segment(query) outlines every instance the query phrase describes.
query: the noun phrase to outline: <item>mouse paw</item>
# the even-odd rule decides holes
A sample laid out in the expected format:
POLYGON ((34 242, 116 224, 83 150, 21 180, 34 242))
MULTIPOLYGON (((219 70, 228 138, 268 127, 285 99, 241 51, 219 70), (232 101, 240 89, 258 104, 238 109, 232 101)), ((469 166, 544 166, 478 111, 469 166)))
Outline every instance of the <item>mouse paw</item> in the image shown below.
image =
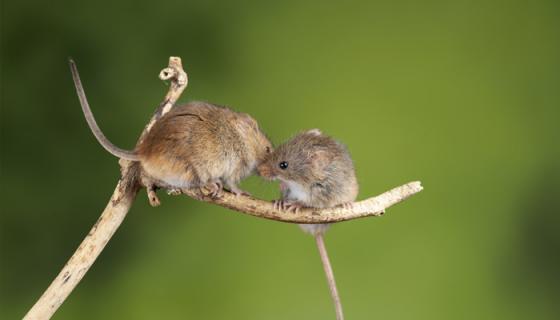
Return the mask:
POLYGON ((149 202, 152 207, 156 207, 160 205, 161 203, 156 193, 156 189, 158 189, 154 186, 149 186, 146 188, 149 202))
POLYGON ((237 197, 242 196, 240 195, 247 196, 251 196, 251 194, 250 193, 243 190, 237 187, 228 187, 229 191, 235 195, 237 197))
POLYGON ((295 213, 299 213, 299 210, 304 207, 303 206, 297 202, 286 200, 275 200, 273 203, 274 208, 277 210, 281 210, 295 213))
POLYGON ((183 194, 182 193, 182 192, 180 188, 169 188, 171 189, 167 189, 167 194, 171 196, 175 196, 183 194))
POLYGON ((236 183, 228 181, 226 181, 225 184, 225 188, 235 195, 237 197, 239 197, 241 195, 246 196, 250 196, 250 193, 247 192, 239 188, 236 183))
POLYGON ((272 202, 274 210, 282 210, 281 208, 281 204, 282 200, 276 200, 272 201, 272 202))
POLYGON ((203 194, 209 196, 214 199, 219 198, 223 196, 223 184, 218 180, 219 181, 214 181, 206 184, 202 189, 203 194))
POLYGON ((353 209, 353 203, 351 202, 345 202, 347 203, 343 203, 338 206, 339 207, 343 208, 344 209, 349 210, 353 209))

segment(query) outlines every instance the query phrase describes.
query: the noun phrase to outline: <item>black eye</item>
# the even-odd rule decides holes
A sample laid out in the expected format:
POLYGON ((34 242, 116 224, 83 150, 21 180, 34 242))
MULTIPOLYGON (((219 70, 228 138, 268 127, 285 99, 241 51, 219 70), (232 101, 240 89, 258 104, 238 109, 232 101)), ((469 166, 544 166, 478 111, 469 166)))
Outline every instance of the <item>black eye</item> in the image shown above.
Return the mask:
POLYGON ((271 149, 270 151, 270 147, 267 146, 266 149, 266 153, 270 153, 271 149))
POLYGON ((283 161, 279 163, 279 167, 283 170, 284 170, 288 168, 288 163, 285 161, 283 161))

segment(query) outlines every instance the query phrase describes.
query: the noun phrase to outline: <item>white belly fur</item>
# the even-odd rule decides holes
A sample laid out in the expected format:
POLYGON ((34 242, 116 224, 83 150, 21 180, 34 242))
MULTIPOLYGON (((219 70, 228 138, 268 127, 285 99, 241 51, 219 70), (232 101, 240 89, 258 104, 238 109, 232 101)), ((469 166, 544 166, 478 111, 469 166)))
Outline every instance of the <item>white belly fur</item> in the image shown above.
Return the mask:
POLYGON ((310 199, 310 196, 308 191, 306 191, 304 187, 297 183, 292 181, 284 181, 284 182, 286 186, 289 191, 286 197, 290 200, 294 200, 299 201, 305 204, 309 203, 310 199))

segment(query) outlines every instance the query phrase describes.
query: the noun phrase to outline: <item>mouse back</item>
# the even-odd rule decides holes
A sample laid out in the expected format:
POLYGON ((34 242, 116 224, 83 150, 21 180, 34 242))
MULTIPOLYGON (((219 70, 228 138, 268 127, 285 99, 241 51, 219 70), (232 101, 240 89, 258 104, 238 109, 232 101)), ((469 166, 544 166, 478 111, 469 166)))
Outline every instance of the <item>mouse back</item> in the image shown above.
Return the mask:
POLYGON ((229 181, 235 183, 252 172, 258 161, 257 157, 262 155, 247 147, 246 137, 249 133, 240 129, 243 125, 241 123, 246 120, 246 115, 235 112, 228 108, 204 102, 195 101, 184 105, 174 107, 171 111, 156 122, 148 135, 137 147, 137 152, 144 168, 149 174, 160 178, 164 181, 183 187, 199 186, 213 180, 229 181))

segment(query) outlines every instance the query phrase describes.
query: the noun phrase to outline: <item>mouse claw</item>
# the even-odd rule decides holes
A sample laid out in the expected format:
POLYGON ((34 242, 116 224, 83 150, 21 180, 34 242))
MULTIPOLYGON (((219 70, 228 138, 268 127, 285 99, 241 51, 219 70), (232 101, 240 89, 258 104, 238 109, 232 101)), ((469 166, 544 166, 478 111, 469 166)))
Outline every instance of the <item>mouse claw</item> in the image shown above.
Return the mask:
POLYGON ((286 205, 287 211, 292 212, 296 214, 300 213, 299 212, 302 207, 301 205, 294 203, 286 205))
POLYGON ((283 211, 284 209, 284 200, 274 200, 273 202, 273 206, 275 210, 283 211))
POLYGON ((277 210, 281 210, 298 214, 300 210, 303 206, 299 203, 285 200, 275 200, 273 203, 274 208, 277 210))
POLYGON ((273 202, 273 206, 274 210, 280 210, 278 211, 282 210, 281 205, 282 201, 280 200, 274 200, 273 202))
POLYGON ((171 196, 175 196, 183 194, 182 193, 182 192, 180 188, 169 188, 171 189, 167 189, 167 194, 171 196))
POLYGON ((234 194, 236 197, 243 196, 251 196, 251 194, 250 193, 236 187, 235 188, 231 188, 230 192, 234 194))
POLYGON ((351 202, 345 202, 347 203, 343 203, 340 205, 339 206, 344 209, 349 210, 353 209, 353 203, 351 202))
POLYGON ((223 195, 223 184, 219 181, 215 181, 209 183, 204 186, 201 190, 205 195, 210 197, 214 199, 221 198, 223 195))
POLYGON ((239 188, 236 184, 237 183, 227 182, 225 184, 226 189, 228 190, 237 197, 242 196, 240 195, 247 196, 251 196, 251 194, 239 188))

